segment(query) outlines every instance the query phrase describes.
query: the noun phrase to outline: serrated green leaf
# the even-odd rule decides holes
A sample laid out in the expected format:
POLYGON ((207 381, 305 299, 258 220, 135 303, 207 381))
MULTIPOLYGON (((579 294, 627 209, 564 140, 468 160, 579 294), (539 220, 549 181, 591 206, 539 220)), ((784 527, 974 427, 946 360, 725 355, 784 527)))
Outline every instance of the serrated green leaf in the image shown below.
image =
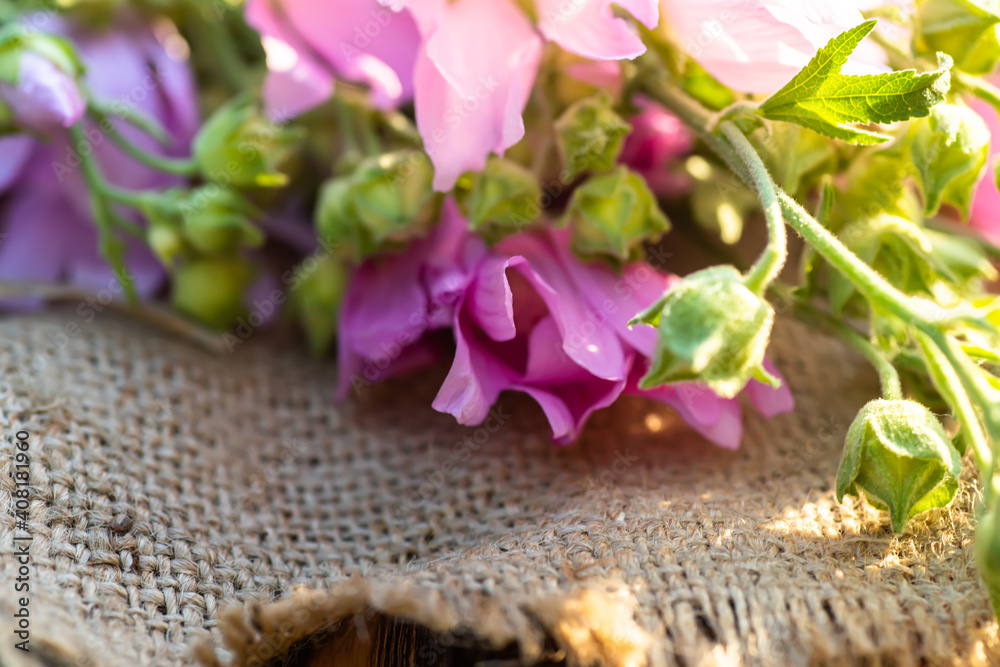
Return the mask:
POLYGON ((918 74, 914 69, 874 75, 853 76, 840 74, 840 70, 862 39, 874 29, 876 21, 872 20, 861 24, 832 39, 788 84, 761 104, 759 110, 762 116, 769 119, 794 123, 833 138, 860 145, 870 145, 886 142, 890 137, 850 124, 889 123, 927 115, 931 106, 943 101, 950 86, 950 59, 944 56, 938 71, 918 74))

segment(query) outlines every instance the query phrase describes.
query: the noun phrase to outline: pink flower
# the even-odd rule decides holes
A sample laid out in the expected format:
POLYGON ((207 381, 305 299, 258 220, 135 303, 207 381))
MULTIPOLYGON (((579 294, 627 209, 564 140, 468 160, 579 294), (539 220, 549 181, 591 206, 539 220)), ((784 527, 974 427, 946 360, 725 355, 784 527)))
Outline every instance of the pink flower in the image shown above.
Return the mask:
MULTIPOLYGON (((859 8, 863 0, 712 0, 660 0, 665 22, 690 55, 721 83, 737 91, 765 94, 775 92, 791 79, 829 40, 864 20, 859 8)), ((867 74, 887 71, 884 65, 884 56, 871 41, 865 41, 852 55, 843 69, 844 74, 867 74)))
MULTIPOLYGON (((99 252, 97 235, 91 216, 88 192, 79 172, 78 156, 64 131, 47 144, 24 135, 0 138, 0 194, 10 193, 0 212, 0 228, 7 237, 0 246, 0 281, 67 282, 92 291, 122 288, 99 252)), ((171 59, 148 26, 123 18, 119 24, 98 30, 81 29, 50 16, 46 28, 71 38, 87 68, 85 80, 95 97, 112 107, 112 117, 139 112, 160 122, 174 141, 166 153, 174 156, 186 155, 199 122, 192 76, 186 62, 171 59)), ((97 127, 88 124, 87 131, 93 154, 106 178, 119 187, 140 189, 163 187, 177 180, 139 164, 119 150, 97 127)), ((165 271, 148 247, 136 239, 127 240, 126 265, 140 295, 151 295, 164 283, 165 271)), ((115 120, 115 130, 150 152, 163 151, 151 138, 121 120, 115 120)), ((8 302, 4 305, 33 306, 35 301, 8 302)))
POLYGON ((997 111, 985 102, 975 100, 971 105, 983 118, 989 128, 991 136, 991 154, 987 164, 987 168, 976 190, 970 214, 969 224, 995 244, 1000 245, 1000 196, 993 168, 1000 153, 1000 123, 997 111))
MULTIPOLYGON (((673 406, 696 430, 723 447, 736 448, 742 436, 740 404, 693 385, 677 385, 645 393, 636 387, 656 347, 656 331, 648 327, 628 328, 629 318, 658 299, 674 278, 640 264, 627 267, 622 276, 599 264, 584 265, 571 253, 565 230, 548 233, 522 233, 488 250, 479 239, 469 234, 454 204, 449 199, 441 225, 432 236, 397 256, 368 262, 355 272, 341 314, 341 393, 433 360, 427 332, 452 329, 456 345, 452 368, 433 404, 435 409, 454 415, 461 424, 481 424, 503 390, 527 392, 544 409, 557 443, 573 442, 594 410, 610 405, 623 393, 640 394, 673 406)), ((791 396, 786 388, 775 390, 753 382, 746 393, 761 412, 769 416, 791 409, 791 396)))
MULTIPOLYGON (((540 63, 542 39, 523 11, 511 0, 401 0, 416 21, 423 39, 415 64, 415 98, 417 126, 435 166, 434 189, 448 191, 464 171, 483 169, 490 153, 501 154, 524 137, 523 113, 540 63)), ((634 58, 645 50, 626 22, 612 13, 611 0, 538 0, 541 33, 570 51, 592 58, 607 59, 634 58)), ((615 3, 631 11, 638 20, 653 28, 658 20, 655 0, 625 0, 615 3)))
POLYGON ((380 108, 390 108, 408 99, 412 94, 413 65, 419 38, 412 18, 381 6, 377 0, 249 0, 245 9, 247 21, 263 35, 269 72, 264 89, 264 99, 273 118, 288 118, 303 112, 330 98, 336 77, 368 85, 371 90, 373 103, 380 108))
POLYGON ((653 191, 662 196, 676 195, 685 189, 686 181, 684 177, 671 171, 671 167, 678 159, 691 151, 693 146, 693 137, 680 120, 657 105, 640 100, 644 111, 631 119, 633 128, 626 141, 619 160, 644 176, 653 191))

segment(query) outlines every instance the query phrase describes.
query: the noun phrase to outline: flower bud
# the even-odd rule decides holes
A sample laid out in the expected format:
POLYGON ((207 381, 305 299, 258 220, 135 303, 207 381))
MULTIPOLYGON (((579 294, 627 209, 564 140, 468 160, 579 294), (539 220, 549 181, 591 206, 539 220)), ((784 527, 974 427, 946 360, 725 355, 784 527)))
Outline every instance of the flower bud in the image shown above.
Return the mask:
POLYGON ((337 332, 340 305, 348 282, 348 272, 346 266, 338 259, 330 255, 325 255, 320 258, 307 258, 296 270, 301 281, 291 295, 292 305, 298 314, 308 339, 311 351, 318 356, 327 352, 337 332))
POLYGON ((643 323, 658 327, 659 333, 655 357, 648 372, 640 381, 640 388, 649 389, 672 382, 701 381, 722 398, 735 398, 752 378, 777 386, 779 381, 763 369, 764 357, 774 319, 773 307, 744 285, 742 275, 732 266, 716 266, 689 275, 663 296, 661 300, 632 320, 629 324, 643 323))
POLYGON ((320 236, 326 243, 344 246, 353 260, 360 260, 376 252, 386 244, 402 243, 423 235, 433 222, 436 198, 432 189, 433 172, 427 156, 418 151, 401 151, 365 158, 350 175, 329 181, 322 190, 317 208, 317 225, 320 236))
POLYGON ((0 33, 0 99, 10 109, 6 114, 20 127, 42 133, 49 133, 72 126, 82 118, 86 109, 86 102, 76 80, 83 68, 72 46, 62 38, 41 34, 25 37, 18 33, 25 27, 13 22, 0 33))
POLYGON ((555 123, 557 143, 565 169, 564 176, 566 181, 585 171, 604 171, 612 169, 616 164, 624 146, 625 139, 631 130, 631 125, 612 109, 610 99, 605 95, 595 95, 576 102, 567 109, 555 123))
POLYGON ((913 401, 876 399, 870 402, 861 410, 849 430, 837 478, 836 492, 839 501, 847 494, 860 497, 862 491, 869 503, 878 509, 888 510, 893 531, 899 535, 913 516, 930 509, 944 507, 955 497, 961 468, 960 456, 935 416, 924 406, 913 401))
POLYGON ((971 74, 984 75, 992 71, 1000 58, 1000 41, 998 37, 1000 18, 994 6, 992 10, 986 6, 992 3, 972 2, 965 0, 924 0, 917 3, 916 12, 917 37, 915 41, 921 54, 946 53, 953 58, 956 67, 971 74))
POLYGON ((205 178, 225 186, 241 187, 280 187, 287 183, 288 177, 278 169, 289 156, 293 145, 299 139, 299 133, 272 123, 265 118, 253 104, 240 100, 222 106, 204 125, 193 143, 193 153, 205 178))
POLYGON ((256 213, 255 208, 237 192, 230 189, 210 184, 191 191, 180 204, 182 219, 181 230, 184 238, 198 251, 204 254, 224 254, 242 247, 258 247, 266 241, 263 232, 249 221, 256 213))
POLYGON ((225 328, 246 312, 245 293, 254 278, 254 270, 248 261, 240 257, 220 257, 198 258, 182 264, 176 269, 172 277, 172 303, 176 309, 217 328, 225 328))
POLYGON ((147 243, 163 264, 168 267, 172 266, 177 258, 182 255, 186 247, 184 238, 174 226, 166 224, 152 224, 147 231, 147 243))
POLYGON ((966 218, 979 180, 990 153, 990 132, 985 122, 975 111, 961 104, 939 104, 932 108, 928 117, 910 122, 910 155, 918 175, 917 181, 923 194, 926 217, 937 213, 942 203, 954 204, 966 218))
POLYGON ((657 239, 670 229, 669 221, 658 205, 655 197, 642 177, 625 167, 619 167, 610 173, 590 178, 574 191, 562 222, 572 226, 572 248, 584 258, 606 255, 624 262, 640 259, 644 242, 657 239))
POLYGON ((475 175, 472 189, 463 203, 468 208, 469 227, 490 242, 497 242, 503 238, 523 230, 541 215, 542 194, 538 181, 530 171, 512 161, 497 157, 491 157, 482 171, 475 175))

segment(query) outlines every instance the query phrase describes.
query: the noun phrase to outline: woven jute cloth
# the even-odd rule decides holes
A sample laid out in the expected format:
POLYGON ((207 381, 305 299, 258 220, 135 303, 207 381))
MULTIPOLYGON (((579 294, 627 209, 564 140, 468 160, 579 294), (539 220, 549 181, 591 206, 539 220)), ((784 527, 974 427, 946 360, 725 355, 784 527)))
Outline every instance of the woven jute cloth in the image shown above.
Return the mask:
POLYGON ((796 412, 767 422, 747 410, 745 444, 735 453, 713 447, 687 429, 668 409, 640 399, 624 400, 595 416, 578 445, 553 447, 543 417, 532 403, 506 394, 483 428, 464 428, 429 408, 446 367, 369 387, 342 405, 332 400, 336 369, 255 335, 231 355, 215 356, 128 319, 105 312, 89 323, 70 310, 0 320, 0 662, 4 665, 83 665, 290 664, 303 647, 348 631, 362 645, 381 618, 407 622, 431 638, 420 650, 384 664, 438 665, 451 646, 573 665, 653 665, 962 664, 997 660, 996 625, 975 569, 972 517, 980 497, 970 472, 953 507, 919 517, 900 538, 892 535, 880 514, 856 500, 836 501, 832 487, 846 429, 858 408, 877 393, 876 379, 862 361, 837 343, 790 321, 779 321, 771 354, 798 397, 796 412), (30 654, 14 649, 18 531, 12 514, 14 433, 30 433, 30 654))

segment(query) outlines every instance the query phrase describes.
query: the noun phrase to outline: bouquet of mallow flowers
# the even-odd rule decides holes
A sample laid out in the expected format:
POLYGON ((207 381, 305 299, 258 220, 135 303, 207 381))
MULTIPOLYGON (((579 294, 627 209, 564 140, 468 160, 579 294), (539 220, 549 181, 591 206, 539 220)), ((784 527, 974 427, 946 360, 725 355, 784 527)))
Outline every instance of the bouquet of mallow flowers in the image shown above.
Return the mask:
POLYGON ((1000 303, 995 296, 1000 218, 991 136, 999 130, 1000 91, 990 79, 1000 60, 1000 5, 978 0, 921 0, 889 4, 844 0, 252 0, 244 4, 187 0, 79 0, 52 7, 0 0, 0 269, 6 310, 34 308, 53 285, 95 294, 90 309, 120 300, 139 310, 166 299, 176 318, 219 331, 217 340, 231 350, 279 317, 296 322, 314 354, 337 356, 342 399, 373 383, 445 359, 451 367, 431 407, 471 426, 484 422, 502 391, 525 392, 542 408, 557 444, 573 443, 593 412, 630 393, 665 403, 708 440, 732 449, 741 443, 741 394, 765 417, 789 411, 794 400, 767 352, 778 297, 796 316, 841 337, 868 357, 882 380, 882 396, 863 406, 849 431, 836 484, 838 496, 864 497, 900 533, 914 515, 952 502, 965 456, 977 465, 984 489, 977 541, 979 571, 1000 606, 1000 520, 996 464, 1000 447, 1000 303), (714 249, 739 242, 750 225, 766 228, 767 246, 749 266, 720 263, 681 277, 669 274, 666 209, 714 249), (789 226, 803 240, 798 267, 787 267, 789 226))

